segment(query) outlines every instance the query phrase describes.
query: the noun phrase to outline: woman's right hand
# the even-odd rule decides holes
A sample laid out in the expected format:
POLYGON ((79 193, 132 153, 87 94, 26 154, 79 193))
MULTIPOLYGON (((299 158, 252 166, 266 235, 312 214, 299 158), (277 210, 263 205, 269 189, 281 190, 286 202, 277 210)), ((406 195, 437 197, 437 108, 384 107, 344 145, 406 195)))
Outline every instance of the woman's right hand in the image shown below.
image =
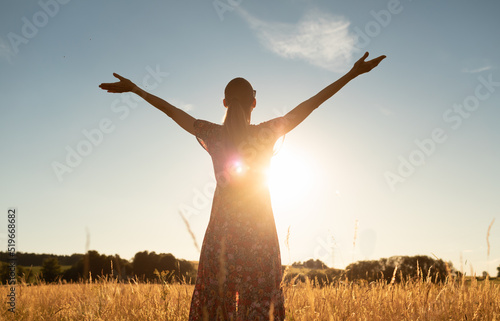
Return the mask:
POLYGON ((136 85, 128 79, 121 76, 115 73, 112 74, 121 81, 113 83, 103 83, 99 85, 100 88, 107 91, 107 92, 114 93, 121 93, 133 91, 134 88, 136 88, 136 85))
POLYGON ((382 55, 374 59, 367 61, 365 61, 369 54, 367 51, 354 65, 350 71, 349 73, 353 75, 353 76, 357 76, 370 71, 378 65, 382 60, 386 58, 386 56, 382 55))

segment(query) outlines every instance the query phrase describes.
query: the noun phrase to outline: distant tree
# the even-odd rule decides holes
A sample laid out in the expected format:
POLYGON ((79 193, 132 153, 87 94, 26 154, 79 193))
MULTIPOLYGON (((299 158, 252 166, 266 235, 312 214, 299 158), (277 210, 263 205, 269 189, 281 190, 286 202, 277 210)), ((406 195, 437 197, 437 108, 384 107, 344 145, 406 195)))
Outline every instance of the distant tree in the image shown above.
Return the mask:
POLYGON ((500 277, 500 264, 497 268, 498 274, 497 272, 497 277, 500 277))
POLYGON ((57 256, 57 257, 59 261, 60 265, 72 265, 78 262, 84 255, 85 254, 77 254, 75 253, 69 256, 67 255, 63 255, 57 256))
POLYGON ((1 284, 8 284, 10 277, 11 267, 10 269, 10 264, 6 262, 1 262, 0 273, 0 280, 1 284))
POLYGON ((65 270, 63 274, 63 278, 67 281, 78 281, 84 278, 83 275, 83 269, 84 271, 83 264, 83 257, 80 261, 72 265, 69 269, 65 270))
POLYGON ((165 254, 157 256, 157 260, 155 267, 160 271, 175 271, 179 270, 178 266, 178 262, 176 258, 171 254, 165 254))
POLYGON ((314 285, 322 287, 326 285, 330 284, 333 282, 337 282, 342 274, 342 271, 340 270, 335 269, 331 268, 321 270, 319 269, 311 269, 306 275, 314 285))
MULTIPOLYGON (((9 263, 5 262, 0 262, 0 284, 8 284, 9 281, 11 276, 10 274, 11 272, 11 266, 9 263)), ((17 282, 21 282, 22 278, 25 277, 26 279, 25 278, 26 282, 29 277, 26 273, 25 269, 21 266, 17 265, 19 266, 16 266, 16 270, 17 282)))
POLYGON ((118 280, 125 279, 132 275, 132 264, 127 260, 123 259, 118 255, 112 256, 114 257, 109 256, 108 258, 112 263, 113 268, 112 275, 118 279, 118 280))
MULTIPOLYGON (((16 253, 17 266, 41 266, 44 260, 51 257, 54 257, 58 259, 60 265, 72 265, 78 262, 83 255, 84 254, 72 254, 71 256, 65 255, 43 254, 27 253, 21 252, 16 253)), ((9 253, 0 251, 0 261, 7 262, 10 258, 9 253)))
POLYGON ((133 268, 133 272, 138 278, 142 280, 151 279, 155 279, 154 271, 156 264, 157 254, 154 252, 149 253, 147 250, 142 252, 137 252, 134 257, 132 262, 133 268))
POLYGON ((88 271, 93 278, 100 276, 109 275, 111 272, 111 264, 106 255, 100 254, 94 250, 92 250, 87 252, 86 256, 88 261, 88 271))
POLYGON ((60 266, 57 258, 53 257, 52 258, 48 258, 43 261, 42 266, 41 272, 42 274, 42 278, 47 282, 52 282, 56 281, 57 278, 62 275, 60 266))
POLYGON ((359 261, 351 264, 346 267, 346 275, 349 280, 363 279, 369 282, 379 279, 383 276, 384 268, 384 258, 378 261, 374 260, 364 261, 359 261))
POLYGON ((312 283, 313 285, 322 286, 323 286, 328 282, 326 274, 324 272, 320 271, 317 269, 311 269, 306 275, 312 283))
POLYGON ((17 271, 18 279, 19 283, 24 277, 24 281, 28 282, 31 273, 27 273, 25 268, 21 266, 17 266, 17 271))
POLYGON ((315 259, 309 259, 309 260, 302 262, 295 262, 290 265, 293 267, 301 268, 316 269, 326 269, 328 268, 327 265, 320 260, 319 259, 313 260, 315 259))
POLYGON ((341 277, 342 277, 345 275, 345 271, 340 269, 330 268, 329 268, 325 270, 325 273, 329 282, 330 283, 336 281, 334 282, 340 281, 341 277))
POLYGON ((150 281, 157 280, 157 276, 154 271, 160 272, 169 271, 167 282, 176 282, 181 281, 194 282, 196 275, 193 265, 188 261, 176 259, 172 254, 157 254, 154 252, 143 251, 135 254, 132 264, 133 268, 133 273, 140 279, 144 281, 150 281))
POLYGON ((85 255, 80 256, 79 261, 72 265, 71 268, 64 272, 63 278, 68 281, 78 281, 81 279, 87 279, 90 277, 95 278, 106 275, 115 277, 119 280, 124 279, 132 275, 132 271, 131 264, 126 260, 122 259, 119 255, 111 256, 107 256, 103 254, 100 254, 96 251, 92 250, 85 255))
POLYGON ((436 260, 426 256, 417 255, 419 256, 396 256, 388 258, 382 258, 377 261, 361 261, 350 264, 346 268, 346 274, 349 280, 363 279, 369 282, 380 279, 384 279, 390 283, 394 275, 395 282, 400 282, 408 278, 424 280, 428 278, 433 282, 441 282, 445 280, 447 276, 453 272, 453 267, 451 262, 445 262, 440 259, 436 260))
POLYGON ((305 268, 314 269, 323 269, 327 268, 326 264, 324 264, 321 260, 317 259, 316 260, 310 259, 309 260, 304 262, 303 265, 305 268))

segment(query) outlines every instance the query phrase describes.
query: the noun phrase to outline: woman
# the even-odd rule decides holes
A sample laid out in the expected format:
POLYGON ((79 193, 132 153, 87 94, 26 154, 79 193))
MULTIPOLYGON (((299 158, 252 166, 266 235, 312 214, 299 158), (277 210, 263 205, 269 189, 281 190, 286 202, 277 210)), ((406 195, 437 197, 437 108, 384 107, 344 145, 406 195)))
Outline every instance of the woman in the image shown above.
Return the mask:
POLYGON ((385 56, 366 61, 368 51, 345 75, 296 107, 284 116, 256 125, 250 125, 251 113, 256 104, 255 92, 249 82, 242 78, 235 78, 226 85, 223 103, 227 110, 225 119, 222 125, 196 119, 165 101, 142 90, 129 80, 114 73, 120 82, 101 84, 100 88, 115 93, 134 92, 170 117, 185 130, 195 136, 212 157, 217 183, 211 213, 200 256, 197 278, 190 309, 190 320, 269 320, 270 316, 276 320, 283 320, 285 316, 283 292, 280 286, 282 275, 279 246, 269 192, 266 182, 266 171, 269 166, 276 140, 300 124, 310 113, 333 95, 352 79, 375 68, 385 56))

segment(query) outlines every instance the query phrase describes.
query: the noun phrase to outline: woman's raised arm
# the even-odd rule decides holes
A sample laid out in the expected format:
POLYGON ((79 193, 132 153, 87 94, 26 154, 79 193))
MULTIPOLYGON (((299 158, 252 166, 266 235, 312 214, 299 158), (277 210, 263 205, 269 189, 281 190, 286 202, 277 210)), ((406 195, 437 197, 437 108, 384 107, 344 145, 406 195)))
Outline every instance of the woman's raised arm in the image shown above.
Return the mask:
POLYGON ((145 91, 137 86, 128 79, 121 76, 115 73, 112 74, 121 81, 113 83, 102 83, 99 87, 102 89, 112 93, 116 93, 133 92, 138 95, 173 119, 177 124, 188 132, 194 135, 194 123, 195 119, 187 113, 162 99, 145 91))
POLYGON ((331 97, 350 81, 356 77, 373 69, 387 56, 383 55, 372 60, 366 61, 364 60, 369 56, 367 51, 354 65, 350 71, 333 83, 326 87, 314 96, 300 104, 284 116, 285 122, 285 133, 289 132, 309 116, 311 112, 331 97))

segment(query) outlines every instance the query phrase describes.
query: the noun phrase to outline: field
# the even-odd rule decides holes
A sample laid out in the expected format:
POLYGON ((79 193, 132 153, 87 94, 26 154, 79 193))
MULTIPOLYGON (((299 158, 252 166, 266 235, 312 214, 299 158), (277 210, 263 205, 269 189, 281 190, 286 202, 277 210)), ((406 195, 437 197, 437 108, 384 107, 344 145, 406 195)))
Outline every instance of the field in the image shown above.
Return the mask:
MULTIPOLYGON (((406 282, 399 284, 388 285, 383 283, 365 283, 343 282, 322 288, 313 286, 309 281, 294 286, 290 285, 284 286, 286 313, 286 320, 500 320, 500 285, 498 280, 464 279, 456 281, 449 281, 445 284, 437 285, 424 280, 406 282)), ((149 284, 133 283, 125 284, 110 280, 102 280, 92 283, 60 284, 42 284, 37 286, 21 285, 17 286, 16 311, 15 318, 7 309, 7 304, 3 305, 0 315, 0 320, 187 320, 193 286, 180 284, 149 284)), ((9 289, 3 285, 0 289, 0 296, 6 299, 9 289)))

